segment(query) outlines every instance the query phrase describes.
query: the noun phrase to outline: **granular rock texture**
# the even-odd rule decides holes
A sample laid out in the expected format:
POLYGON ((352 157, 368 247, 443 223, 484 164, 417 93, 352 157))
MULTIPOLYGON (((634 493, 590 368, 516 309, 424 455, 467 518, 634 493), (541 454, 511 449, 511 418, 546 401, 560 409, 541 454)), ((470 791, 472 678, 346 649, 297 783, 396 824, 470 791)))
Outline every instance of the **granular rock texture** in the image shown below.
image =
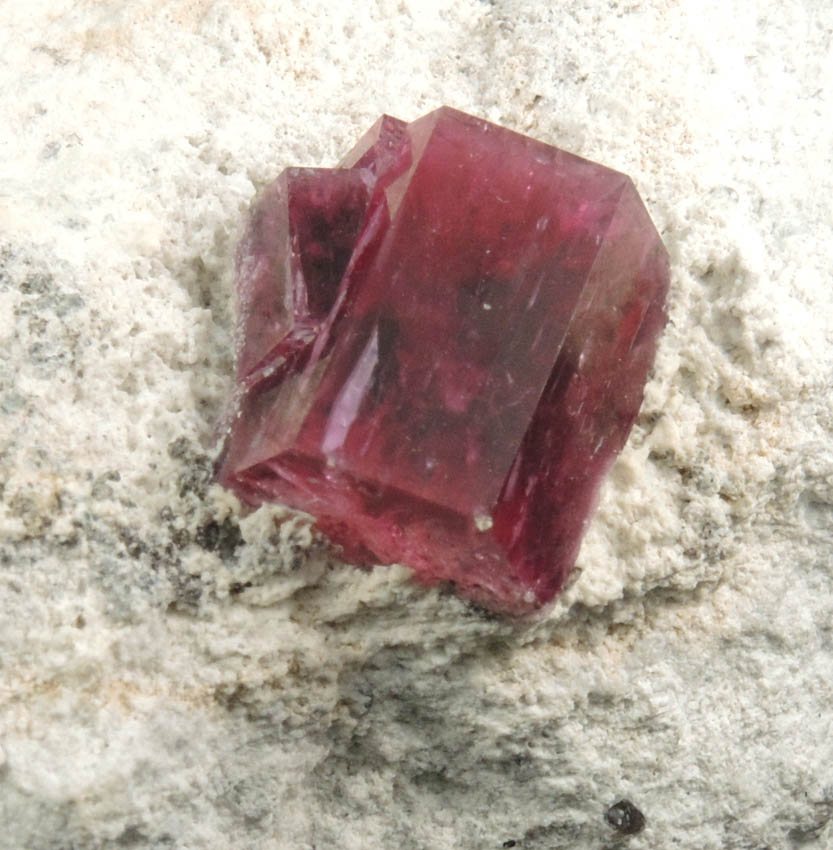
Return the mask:
POLYGON ((600 2, 261 3, 34 0, 0 4, 0 338, 0 846, 5 850, 132 848, 415 850, 674 848, 685 850, 826 850, 833 842, 833 641, 833 489, 831 167, 830 4, 803 2, 600 2), (669 318, 638 420, 604 487, 569 583, 544 621, 515 627, 437 589, 421 588, 400 565, 360 572, 337 561, 303 517, 269 505, 250 512, 213 481, 215 430, 233 375, 233 254, 250 199, 289 161, 327 168, 384 111, 411 119, 446 102, 631 175, 672 257, 669 318), (642 830, 625 836, 609 823, 609 808, 625 799, 645 817, 642 830))

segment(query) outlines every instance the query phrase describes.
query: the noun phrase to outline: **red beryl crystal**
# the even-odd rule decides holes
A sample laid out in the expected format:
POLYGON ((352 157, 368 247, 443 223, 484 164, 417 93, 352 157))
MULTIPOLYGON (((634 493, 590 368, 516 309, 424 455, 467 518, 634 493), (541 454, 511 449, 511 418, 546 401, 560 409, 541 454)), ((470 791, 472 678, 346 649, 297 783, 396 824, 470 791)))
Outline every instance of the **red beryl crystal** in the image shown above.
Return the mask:
POLYGON ((237 264, 238 327, 237 388, 219 467, 219 480, 248 503, 281 502, 312 513, 319 527, 357 564, 403 562, 425 583, 451 582, 460 593, 498 612, 532 613, 555 598, 573 565, 603 477, 624 443, 635 419, 664 318, 669 276, 668 256, 629 177, 447 107, 409 124, 384 116, 336 169, 289 169, 260 196, 239 250, 237 264))

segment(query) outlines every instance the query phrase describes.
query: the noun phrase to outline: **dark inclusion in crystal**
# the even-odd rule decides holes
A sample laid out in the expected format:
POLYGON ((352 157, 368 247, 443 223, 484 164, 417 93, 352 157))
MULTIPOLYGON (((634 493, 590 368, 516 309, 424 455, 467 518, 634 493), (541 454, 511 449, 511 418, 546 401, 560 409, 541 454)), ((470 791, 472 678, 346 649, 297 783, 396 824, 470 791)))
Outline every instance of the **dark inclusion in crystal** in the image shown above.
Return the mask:
POLYGON ((519 614, 534 611, 555 598, 573 564, 602 479, 623 445, 637 414, 665 315, 669 258, 630 179, 620 173, 446 107, 409 124, 384 116, 336 169, 287 169, 258 199, 237 256, 237 386, 218 472, 219 480, 251 505, 274 500, 308 511, 354 563, 407 563, 424 583, 452 581, 460 593, 494 610, 519 614))

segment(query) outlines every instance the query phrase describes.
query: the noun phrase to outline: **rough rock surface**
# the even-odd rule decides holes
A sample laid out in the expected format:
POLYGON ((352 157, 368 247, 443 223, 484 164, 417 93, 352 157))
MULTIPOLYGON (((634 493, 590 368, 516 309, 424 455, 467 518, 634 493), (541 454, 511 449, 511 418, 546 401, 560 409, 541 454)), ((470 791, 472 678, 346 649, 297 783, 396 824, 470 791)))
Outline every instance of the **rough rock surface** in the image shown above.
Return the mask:
POLYGON ((34 0, 0 5, 0 537, 0 848, 50 850, 109 848, 522 848, 651 848, 789 850, 833 845, 833 254, 829 234, 833 138, 829 81, 833 11, 823 2, 715 0, 342 3, 34 0), (445 101, 632 174, 673 256, 671 316, 638 425, 607 483, 571 585, 547 620, 519 628, 410 581, 403 567, 360 572, 337 563, 300 518, 273 508, 249 514, 210 481, 212 436, 232 374, 231 258, 250 198, 287 163, 329 166, 382 111, 412 118, 445 101), (608 809, 625 798, 644 815, 644 829, 628 836, 608 809))

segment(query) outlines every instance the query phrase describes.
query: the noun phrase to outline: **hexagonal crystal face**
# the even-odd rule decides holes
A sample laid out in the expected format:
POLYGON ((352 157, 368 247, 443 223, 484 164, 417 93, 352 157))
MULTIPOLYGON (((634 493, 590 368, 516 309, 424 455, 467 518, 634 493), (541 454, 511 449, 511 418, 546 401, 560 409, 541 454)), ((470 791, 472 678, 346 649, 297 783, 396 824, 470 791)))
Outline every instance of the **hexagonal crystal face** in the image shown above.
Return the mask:
POLYGON ((669 275, 667 254, 629 177, 446 107, 409 124, 384 116, 336 169, 289 169, 262 194, 237 255, 238 385, 218 471, 219 480, 252 505, 276 500, 313 513, 319 525, 357 564, 404 562, 426 583, 451 581, 462 594, 497 611, 526 614, 555 597, 573 564, 603 476, 624 443, 636 416, 664 317, 669 275))

